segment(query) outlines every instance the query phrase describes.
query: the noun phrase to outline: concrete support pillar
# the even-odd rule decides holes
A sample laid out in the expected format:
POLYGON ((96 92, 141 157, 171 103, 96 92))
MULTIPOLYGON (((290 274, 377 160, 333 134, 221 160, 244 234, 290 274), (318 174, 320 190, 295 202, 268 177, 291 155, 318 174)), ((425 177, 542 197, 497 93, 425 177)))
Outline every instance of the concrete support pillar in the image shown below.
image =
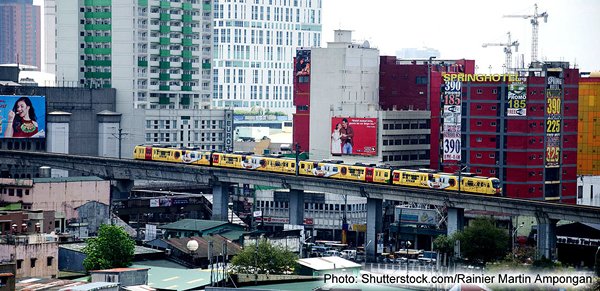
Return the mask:
POLYGON ((376 257, 379 250, 377 250, 378 240, 378 234, 382 232, 382 199, 367 198, 367 203, 366 242, 366 246, 365 250, 368 261, 372 262, 376 260, 376 257))
POLYGON ((461 231, 463 230, 464 226, 464 209, 460 208, 448 208, 447 213, 448 214, 447 219, 447 235, 450 236, 456 232, 461 231))
POLYGON ((295 225, 304 225, 304 191, 300 190, 290 189, 289 196, 289 218, 290 224, 295 225))
POLYGON ((537 213, 536 217, 538 225, 537 238, 537 259, 544 257, 552 261, 555 257, 556 247, 556 225, 559 220, 550 219, 546 213, 537 213))
MULTIPOLYGON (((71 113, 65 112, 55 111, 47 114, 47 144, 46 146, 47 152, 60 153, 69 154, 69 126, 71 113)), ((68 170, 51 169, 51 177, 68 177, 68 170)))
POLYGON ((228 214, 229 192, 231 184, 227 183, 215 183, 212 188, 213 192, 212 213, 212 220, 225 221, 229 220, 228 214))
POLYGON ((121 117, 121 113, 113 112, 105 110, 97 113, 98 129, 98 156, 105 157, 119 157, 119 146, 123 137, 123 135, 119 133, 121 117))
POLYGON ((113 180, 111 184, 111 194, 110 202, 111 204, 114 199, 127 199, 129 196, 129 194, 133 188, 134 184, 134 180, 119 179, 121 180, 113 180))

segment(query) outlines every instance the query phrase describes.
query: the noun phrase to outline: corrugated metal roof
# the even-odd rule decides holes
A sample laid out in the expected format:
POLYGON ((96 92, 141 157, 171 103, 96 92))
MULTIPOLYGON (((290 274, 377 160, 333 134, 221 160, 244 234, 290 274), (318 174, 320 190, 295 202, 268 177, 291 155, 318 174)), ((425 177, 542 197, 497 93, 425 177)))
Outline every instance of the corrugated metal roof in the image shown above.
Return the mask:
POLYGON ((189 230, 187 231, 195 230, 201 232, 227 224, 229 222, 221 221, 208 220, 190 219, 183 219, 175 222, 157 227, 161 229, 178 230, 189 230))
POLYGON ((102 282, 95 282, 93 283, 92 283, 76 286, 59 289, 59 291, 93 291, 111 288, 118 287, 119 285, 118 283, 102 282))

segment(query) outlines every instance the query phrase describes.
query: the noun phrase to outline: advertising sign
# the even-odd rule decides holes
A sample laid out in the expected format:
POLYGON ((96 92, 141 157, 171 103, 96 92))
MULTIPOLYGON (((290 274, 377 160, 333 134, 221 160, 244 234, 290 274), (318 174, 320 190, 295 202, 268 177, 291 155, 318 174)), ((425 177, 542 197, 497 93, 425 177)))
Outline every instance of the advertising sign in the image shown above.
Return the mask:
POLYGON ((439 219, 436 210, 432 209, 406 208, 407 207, 395 207, 395 217, 397 222, 408 224, 436 225, 439 219))
POLYGON ((159 207, 160 205, 160 199, 150 199, 150 207, 159 207))
POLYGON ((352 155, 373 156, 377 155, 377 118, 363 118, 341 117, 332 117, 331 134, 331 155, 352 155))
POLYGON ((310 74, 310 66, 311 50, 309 49, 297 49, 296 54, 295 65, 295 69, 294 71, 296 76, 309 76, 310 74))
POLYGON ((507 116, 526 116, 527 110, 526 99, 527 101, 526 92, 527 88, 525 84, 521 83, 513 83, 508 86, 507 107, 507 116))
POLYGON ((461 122, 461 106, 457 105, 444 105, 443 117, 444 119, 444 124, 460 124, 461 122))
POLYGON ((462 105, 462 82, 450 78, 445 81, 441 96, 442 110, 442 157, 443 161, 461 161, 461 139, 462 105))
POLYGON ((546 118, 545 122, 546 142, 546 150, 545 161, 546 167, 556 167, 560 165, 561 149, 562 117, 562 109, 563 81, 560 71, 556 72, 550 72, 549 70, 548 74, 546 88, 546 118))
POLYGON ((46 122, 46 104, 44 96, 26 96, 0 95, 0 138, 45 138, 46 122))

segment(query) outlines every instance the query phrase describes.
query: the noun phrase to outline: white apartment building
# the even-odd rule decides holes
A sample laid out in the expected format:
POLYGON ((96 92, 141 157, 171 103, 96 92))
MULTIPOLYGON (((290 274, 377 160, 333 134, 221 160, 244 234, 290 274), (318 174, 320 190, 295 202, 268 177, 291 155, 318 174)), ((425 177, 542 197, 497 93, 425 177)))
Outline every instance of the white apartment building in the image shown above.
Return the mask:
POLYGON ((594 176, 582 175, 578 177, 577 182, 578 186, 577 197, 577 205, 584 205, 595 206, 600 207, 600 176, 594 176))
POLYGON ((133 146, 142 143, 159 143, 177 146, 196 146, 208 149, 223 150, 233 146, 227 143, 227 121, 233 122, 233 116, 221 110, 209 114, 212 83, 212 0, 146 0, 124 1, 96 0, 61 1, 46 0, 55 4, 45 7, 55 7, 55 13, 46 12, 48 27, 54 30, 55 36, 53 45, 55 50, 56 76, 58 84, 63 81, 87 87, 111 87, 117 90, 117 112, 122 114, 121 127, 124 133, 122 149, 122 156, 131 156, 133 146), (213 128, 221 133, 221 137, 215 132, 216 139, 204 142, 192 138, 201 127, 188 126, 197 123, 207 123, 203 116, 221 116, 222 126, 213 128))
POLYGON ((295 111, 292 95, 293 79, 293 60, 297 47, 319 47, 321 39, 321 8, 322 0, 214 0, 214 29, 213 94, 212 103, 215 107, 247 110, 260 108, 283 112, 291 116, 295 111))

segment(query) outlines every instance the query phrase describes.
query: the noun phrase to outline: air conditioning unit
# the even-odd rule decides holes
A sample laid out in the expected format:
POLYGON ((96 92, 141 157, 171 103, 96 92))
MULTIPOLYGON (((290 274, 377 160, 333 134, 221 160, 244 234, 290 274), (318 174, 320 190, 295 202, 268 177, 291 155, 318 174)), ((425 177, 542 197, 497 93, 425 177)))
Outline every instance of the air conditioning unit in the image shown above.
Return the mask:
POLYGON ((172 251, 171 249, 166 249, 165 251, 166 255, 170 256, 172 251))

